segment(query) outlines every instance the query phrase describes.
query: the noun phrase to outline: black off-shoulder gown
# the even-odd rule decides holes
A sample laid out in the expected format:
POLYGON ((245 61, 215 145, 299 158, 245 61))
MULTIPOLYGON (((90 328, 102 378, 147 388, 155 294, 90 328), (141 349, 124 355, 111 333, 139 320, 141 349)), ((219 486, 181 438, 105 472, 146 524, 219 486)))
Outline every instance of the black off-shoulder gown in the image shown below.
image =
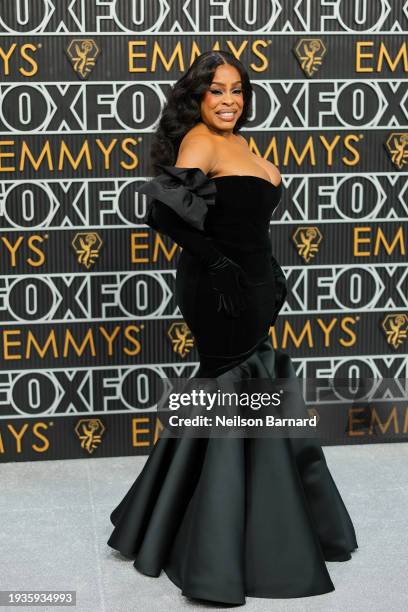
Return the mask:
MULTIPOLYGON (((321 446, 314 438, 175 438, 159 438, 136 481, 110 515, 114 529, 107 544, 134 560, 134 568, 149 576, 158 576, 163 569, 185 596, 232 604, 245 604, 245 596, 273 598, 297 598, 325 593, 335 590, 324 561, 347 561, 358 545, 353 524, 326 463, 321 446)), ((198 168, 184 169, 173 166, 161 166, 163 172, 139 189, 153 198, 148 209, 147 224, 171 236, 183 249, 178 261, 176 283, 177 301, 184 319, 194 336, 200 359, 199 377, 215 377, 245 367, 252 377, 291 378, 296 376, 290 357, 280 350, 274 350, 268 333, 285 299, 286 287, 283 272, 273 256, 269 230, 270 217, 281 199, 283 187, 256 176, 229 175, 211 179, 198 168), (219 253, 225 254, 243 268, 250 282, 247 296, 248 306, 238 318, 229 318, 218 306, 217 295, 211 287, 206 265, 214 261, 219 253)))

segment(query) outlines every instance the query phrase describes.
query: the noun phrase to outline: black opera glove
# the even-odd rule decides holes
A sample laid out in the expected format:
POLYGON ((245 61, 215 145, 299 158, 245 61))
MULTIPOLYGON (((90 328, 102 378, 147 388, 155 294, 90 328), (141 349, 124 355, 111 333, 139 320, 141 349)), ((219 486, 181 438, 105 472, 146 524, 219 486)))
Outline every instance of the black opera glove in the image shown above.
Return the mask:
POLYGON ((276 285, 276 293, 275 308, 273 312, 271 324, 269 325, 274 326, 278 315, 286 299, 287 295, 287 284, 285 275, 282 269, 277 261, 273 255, 271 255, 271 259, 273 271, 274 276, 276 285))
POLYGON ((241 311, 247 307, 245 292, 249 285, 247 277, 241 267, 226 256, 222 256, 214 263, 208 266, 212 287, 218 294, 218 305, 217 312, 223 308, 228 316, 234 317, 238 317, 241 311))

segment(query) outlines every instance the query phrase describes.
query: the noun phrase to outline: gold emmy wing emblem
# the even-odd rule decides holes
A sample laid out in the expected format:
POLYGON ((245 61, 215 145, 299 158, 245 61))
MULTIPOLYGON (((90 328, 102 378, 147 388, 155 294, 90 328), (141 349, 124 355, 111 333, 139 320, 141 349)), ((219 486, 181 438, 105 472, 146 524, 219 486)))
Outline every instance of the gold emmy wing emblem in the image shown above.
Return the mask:
POLYGON ((90 455, 101 442, 102 436, 106 429, 100 419, 93 419, 83 419, 79 420, 75 428, 76 433, 80 439, 81 447, 85 449, 90 455))
POLYGON ((314 38, 312 39, 301 39, 296 45, 294 49, 295 56, 298 60, 302 70, 307 76, 311 77, 318 69, 322 63, 322 59, 327 50, 321 39, 314 38))
POLYGON ((185 357, 190 350, 194 345, 194 339, 192 335, 190 330, 185 322, 176 322, 172 323, 167 332, 172 344, 173 351, 180 355, 181 357, 185 357))
POLYGON ((102 244, 102 240, 96 232, 78 232, 75 236, 72 242, 72 245, 78 256, 77 259, 78 263, 82 264, 88 269, 95 263, 95 259, 98 257, 102 244))
POLYGON ((306 227, 299 227, 295 232, 292 237, 298 251, 299 256, 303 258, 305 262, 309 262, 314 257, 316 252, 319 250, 319 246, 322 239, 322 235, 318 228, 314 226, 308 226, 306 227))
POLYGON ((386 142, 386 148, 390 156, 392 162, 399 170, 408 164, 408 132, 403 133, 392 133, 389 137, 386 142))
POLYGON ((406 340, 408 331, 408 315, 401 313, 395 314, 388 314, 382 322, 382 327, 385 333, 388 342, 393 348, 397 348, 406 340))
POLYGON ((96 59, 100 52, 100 50, 93 39, 73 39, 69 45, 66 51, 74 70, 81 79, 86 79, 95 66, 96 59))
POLYGON ((316 408, 310 407, 312 408, 307 408, 307 410, 309 418, 316 417, 316 421, 318 424, 320 420, 320 416, 318 411, 316 408))

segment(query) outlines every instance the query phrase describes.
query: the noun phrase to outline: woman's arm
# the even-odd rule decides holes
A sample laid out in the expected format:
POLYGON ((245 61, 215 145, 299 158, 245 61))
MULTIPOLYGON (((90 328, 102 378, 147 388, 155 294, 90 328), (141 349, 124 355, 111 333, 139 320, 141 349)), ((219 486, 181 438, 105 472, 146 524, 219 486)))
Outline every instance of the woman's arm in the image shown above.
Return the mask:
MULTIPOLYGON (((180 246, 188 252, 198 258, 206 267, 219 261, 223 255, 215 246, 209 237, 202 231, 193 226, 188 220, 188 216, 184 219, 170 206, 163 201, 155 200, 151 213, 151 217, 155 228, 169 236, 180 246)), ((214 145, 209 137, 205 135, 196 135, 189 138, 188 136, 183 139, 176 162, 175 167, 197 169, 206 175, 211 169, 215 153, 214 145)), ((198 206, 204 212, 198 199, 194 203, 194 193, 190 194, 187 189, 182 190, 184 185, 180 185, 180 194, 170 191, 168 195, 178 197, 192 195, 193 200, 190 207, 192 216, 194 214, 198 215, 198 206)), ((214 200, 215 198, 215 184, 214 186, 214 200)))
POLYGON ((217 249, 212 240, 199 228, 203 226, 208 204, 215 204, 216 186, 207 175, 213 165, 215 157, 214 145, 207 136, 197 135, 188 140, 180 150, 175 166, 162 166, 164 173, 156 177, 141 187, 138 191, 151 195, 154 199, 148 213, 147 224, 172 238, 178 245, 197 258, 208 269, 213 289, 218 293, 218 310, 224 309, 229 316, 237 316, 246 306, 243 290, 247 285, 247 279, 242 269, 217 249))

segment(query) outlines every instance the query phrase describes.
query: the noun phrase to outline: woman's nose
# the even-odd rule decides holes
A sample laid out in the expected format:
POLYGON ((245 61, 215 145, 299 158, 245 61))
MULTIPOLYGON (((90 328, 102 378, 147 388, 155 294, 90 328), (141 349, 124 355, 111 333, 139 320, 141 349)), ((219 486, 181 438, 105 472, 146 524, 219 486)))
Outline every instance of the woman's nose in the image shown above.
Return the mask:
POLYGON ((229 92, 225 92, 223 97, 224 101, 224 102, 231 103, 233 100, 232 95, 233 94, 229 92))

